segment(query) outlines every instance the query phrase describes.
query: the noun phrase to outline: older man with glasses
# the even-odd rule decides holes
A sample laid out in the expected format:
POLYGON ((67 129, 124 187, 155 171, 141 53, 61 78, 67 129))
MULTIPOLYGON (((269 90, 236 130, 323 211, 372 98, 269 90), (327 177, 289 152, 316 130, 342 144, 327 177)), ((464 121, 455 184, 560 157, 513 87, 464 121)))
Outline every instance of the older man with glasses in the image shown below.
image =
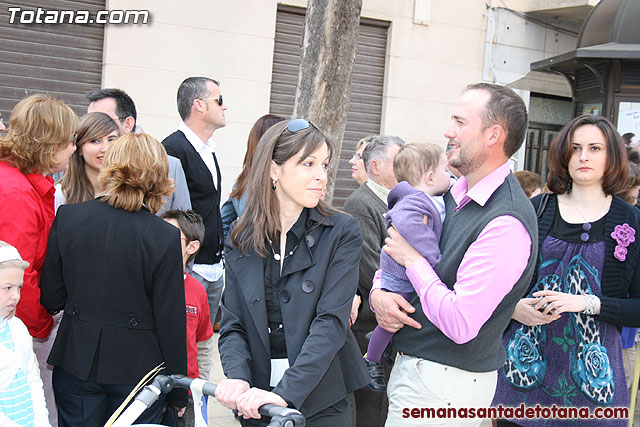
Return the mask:
POLYGON ((368 175, 365 166, 363 158, 363 152, 367 145, 371 140, 375 138, 375 135, 369 135, 359 140, 356 144, 356 150, 353 155, 349 162, 352 168, 352 178, 356 181, 358 185, 363 185, 368 179, 368 175))
MULTIPOLYGON (((359 291, 354 306, 361 300, 360 312, 352 329, 363 354, 367 349, 366 334, 377 326, 375 315, 370 309, 368 299, 375 271, 379 268, 380 252, 386 237, 388 236, 384 216, 387 211, 387 197, 390 191, 397 183, 393 168, 394 157, 404 143, 402 139, 395 136, 380 135, 370 138, 362 152, 363 163, 368 180, 352 193, 345 202, 343 209, 359 220, 363 236, 363 253, 359 267, 359 291)), ((355 393, 358 427, 376 427, 384 425, 387 408, 386 394, 363 388, 355 393)), ((381 366, 375 375, 381 378, 386 376, 381 366)))

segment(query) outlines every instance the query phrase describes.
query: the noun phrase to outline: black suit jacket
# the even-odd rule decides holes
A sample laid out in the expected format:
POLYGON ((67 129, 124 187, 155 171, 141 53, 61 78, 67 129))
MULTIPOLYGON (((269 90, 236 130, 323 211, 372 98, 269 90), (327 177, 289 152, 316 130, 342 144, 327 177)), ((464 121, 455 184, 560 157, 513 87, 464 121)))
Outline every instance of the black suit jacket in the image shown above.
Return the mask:
POLYGON ((220 205, 221 175, 215 154, 213 155, 217 170, 217 185, 214 186, 211 173, 199 154, 181 131, 176 131, 164 139, 162 143, 169 155, 176 157, 180 160, 185 173, 193 210, 202 216, 205 227, 205 238, 195 259, 195 263, 202 264, 215 264, 221 260, 223 247, 223 237, 222 220, 220 214, 220 205))
MULTIPOLYGON (((79 378, 99 383, 126 385, 135 384, 150 370, 164 361, 167 373, 186 375, 186 321, 184 287, 180 237, 178 229, 144 209, 134 212, 117 209, 98 199, 82 203, 61 206, 51 229, 47 254, 42 271, 41 285, 41 302, 49 311, 66 309, 48 361, 79 378)), ((175 401, 186 400, 186 391, 170 396, 175 401)))
MULTIPOLYGON (((347 324, 358 281, 358 266, 362 250, 362 237, 357 220, 345 214, 337 213, 324 219, 315 209, 310 209, 305 235, 282 273, 286 281, 281 292, 281 305, 289 366, 284 375, 273 391, 298 409, 308 418, 345 398, 346 394, 365 386, 369 382, 367 371, 354 336, 347 324)), ((222 365, 227 378, 247 380, 252 386, 268 390, 270 379, 270 347, 265 296, 263 258, 253 252, 245 257, 238 248, 227 246, 226 265, 226 286, 221 305, 222 315, 219 345, 222 365)))

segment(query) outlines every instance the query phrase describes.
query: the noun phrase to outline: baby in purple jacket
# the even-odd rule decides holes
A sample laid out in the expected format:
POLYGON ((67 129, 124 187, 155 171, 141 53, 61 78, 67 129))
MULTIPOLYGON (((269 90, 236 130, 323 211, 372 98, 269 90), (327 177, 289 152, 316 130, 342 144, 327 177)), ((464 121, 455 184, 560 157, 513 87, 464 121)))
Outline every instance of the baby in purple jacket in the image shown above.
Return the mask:
MULTIPOLYGON (((441 255, 439 244, 444 218, 444 203, 441 196, 448 190, 450 183, 450 176, 447 170, 448 162, 443 149, 433 143, 409 143, 401 147, 394 159, 394 172, 399 183, 388 194, 388 211, 386 217, 387 228, 393 225, 400 234, 434 267, 440 261, 441 255)), ((393 333, 386 331, 378 325, 371 336, 365 360, 371 377, 370 388, 376 391, 384 392, 386 388, 383 369, 379 359, 393 337, 393 333)), ((399 294, 408 300, 414 290, 406 274, 405 268, 396 262, 382 250, 380 257, 380 265, 382 272, 382 290, 399 294)))

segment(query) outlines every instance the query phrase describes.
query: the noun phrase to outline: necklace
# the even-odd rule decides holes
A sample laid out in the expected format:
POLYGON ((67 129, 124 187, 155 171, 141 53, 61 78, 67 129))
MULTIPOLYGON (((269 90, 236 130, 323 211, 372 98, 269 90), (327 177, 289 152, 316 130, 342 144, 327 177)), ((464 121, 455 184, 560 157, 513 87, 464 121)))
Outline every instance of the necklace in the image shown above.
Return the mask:
MULTIPOLYGON (((579 214, 585 221, 582 225, 583 233, 581 233, 580 238, 583 242, 587 242, 590 237, 589 232, 592 228, 592 223, 586 219, 585 214, 584 216, 578 207, 578 204, 574 202, 574 206, 576 210, 579 214)), ((606 196, 603 202, 599 208, 597 212, 599 214, 608 200, 608 196, 606 196)), ((572 198, 570 198, 572 201, 573 202, 572 198)))
POLYGON ((277 328, 272 330, 269 326, 268 329, 268 333, 270 334, 274 332, 278 331, 278 330, 283 328, 283 324, 281 322, 277 327, 277 328))
POLYGON ((272 242, 269 239, 270 246, 272 250, 273 258, 277 261, 283 260, 292 255, 295 251, 299 245, 300 242, 290 251, 287 254, 286 252, 283 258, 278 252, 277 254, 273 248, 272 242))

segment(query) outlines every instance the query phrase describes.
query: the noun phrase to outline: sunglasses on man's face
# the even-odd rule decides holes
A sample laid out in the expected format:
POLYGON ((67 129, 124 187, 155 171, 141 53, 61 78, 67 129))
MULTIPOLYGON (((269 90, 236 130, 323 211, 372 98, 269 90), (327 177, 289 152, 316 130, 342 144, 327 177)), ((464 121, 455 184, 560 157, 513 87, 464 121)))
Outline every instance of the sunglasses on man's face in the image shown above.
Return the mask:
POLYGON ((216 100, 219 106, 222 106, 223 104, 223 98, 221 94, 217 97, 199 98, 200 100, 205 101, 212 99, 216 100))

